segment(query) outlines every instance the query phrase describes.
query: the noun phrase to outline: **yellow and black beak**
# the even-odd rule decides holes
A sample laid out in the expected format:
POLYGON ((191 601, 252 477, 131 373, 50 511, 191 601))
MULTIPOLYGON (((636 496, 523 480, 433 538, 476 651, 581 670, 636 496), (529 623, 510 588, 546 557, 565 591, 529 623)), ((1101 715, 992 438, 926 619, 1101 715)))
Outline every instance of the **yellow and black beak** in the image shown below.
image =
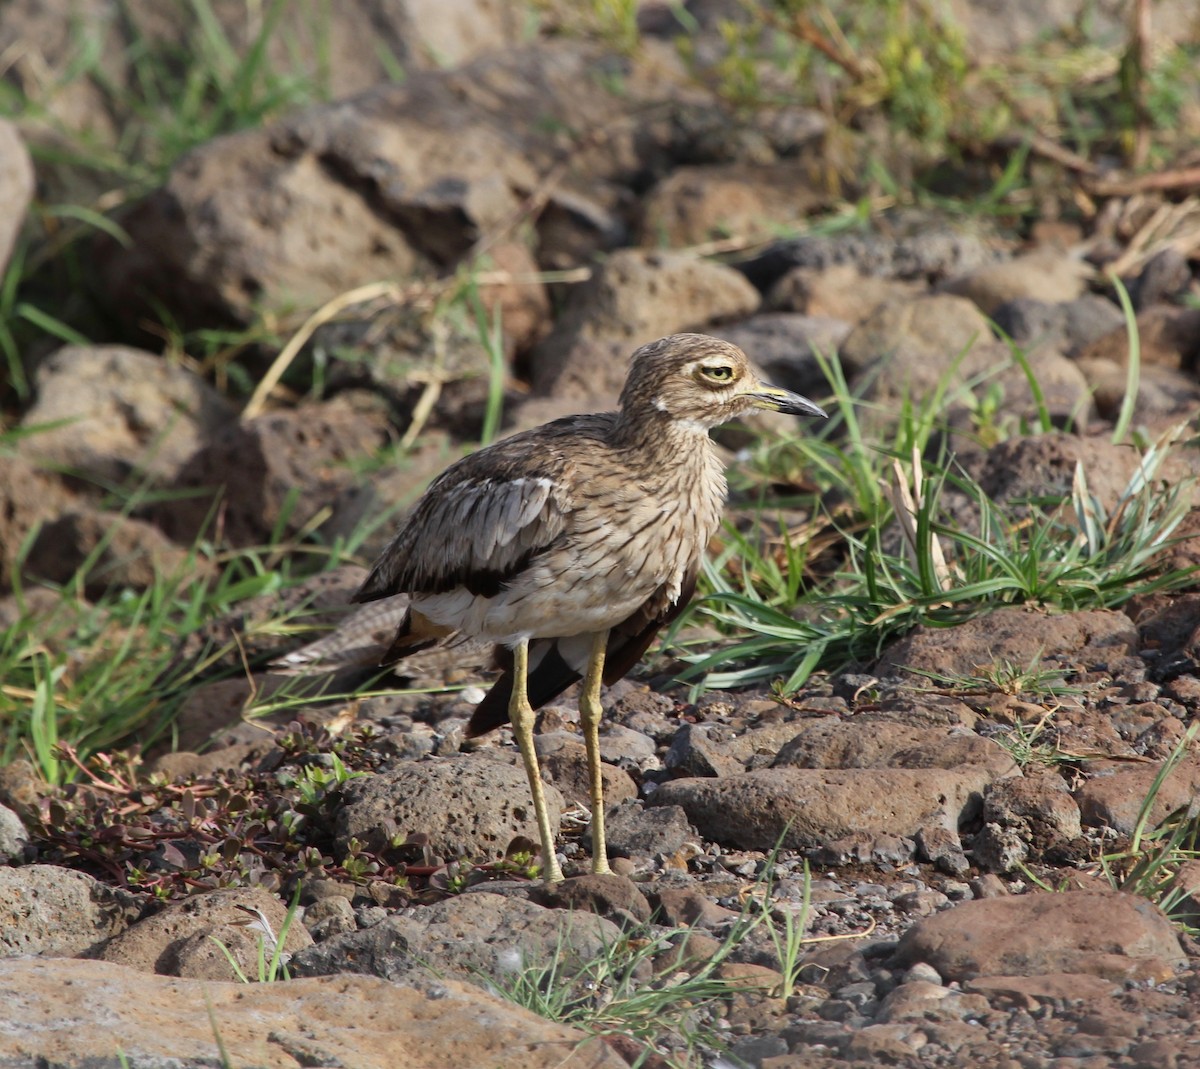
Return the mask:
POLYGON ((759 383, 751 394, 755 407, 796 415, 816 416, 827 419, 827 414, 820 406, 800 395, 781 388, 759 383))

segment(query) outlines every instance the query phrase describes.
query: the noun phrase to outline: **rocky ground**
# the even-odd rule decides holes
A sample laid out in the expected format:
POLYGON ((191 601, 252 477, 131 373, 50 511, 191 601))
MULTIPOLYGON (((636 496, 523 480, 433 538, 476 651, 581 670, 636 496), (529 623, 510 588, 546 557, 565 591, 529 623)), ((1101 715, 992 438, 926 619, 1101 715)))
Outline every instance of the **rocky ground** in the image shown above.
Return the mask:
MULTIPOLYGON (((180 639, 173 665, 222 651, 189 688, 168 732, 141 753, 92 756, 65 787, 48 784, 28 760, 0 767, 0 1066, 994 1066, 1003 1068, 1200 1067, 1200 956, 1183 926, 1200 918, 1200 861, 1194 860, 1200 756, 1188 745, 1200 705, 1200 594, 1183 581, 1113 609, 1006 605, 952 628, 924 626, 786 695, 773 690, 691 692, 665 653, 606 693, 602 742, 613 876, 590 876, 583 749, 571 693, 541 712, 537 736, 568 881, 545 889, 535 877, 529 798, 508 731, 466 742, 465 721, 488 678, 480 650, 417 659, 380 686, 367 666, 397 606, 346 628, 343 607, 364 573, 359 563, 239 603, 180 639), (361 700, 300 700, 313 683, 269 665, 300 643, 290 632, 297 606, 310 626, 343 622, 342 668, 315 683, 361 700), (1168 867, 1146 871, 1145 830, 1182 828, 1168 867), (566 999, 553 1022, 500 996, 531 987, 566 999), (291 979, 242 985, 275 976, 277 940, 291 979)), ((480 438, 493 362, 447 278, 471 263, 481 306, 502 317, 506 430, 611 404, 638 344, 680 330, 701 330, 739 343, 776 384, 819 398, 829 393, 818 355, 836 350, 872 441, 885 442, 903 399, 946 390, 945 437, 958 468, 1012 515, 1039 498, 1063 498, 1079 470, 1110 515, 1139 469, 1142 453, 1112 437, 1129 389, 1130 331, 1111 277, 1127 290, 1141 347, 1133 419, 1143 442, 1170 442, 1158 479, 1191 505, 1177 536, 1200 530, 1190 423, 1200 408, 1200 204, 1181 164, 1155 188, 1121 175, 1092 174, 1073 201, 1018 229, 921 208, 873 213, 870 224, 784 239, 770 235, 837 205, 818 173, 831 148, 829 115, 776 103, 739 122, 681 60, 668 7, 645 4, 633 56, 564 31, 552 22, 532 40, 505 5, 463 4, 468 19, 401 4, 392 23, 366 2, 349 4, 330 47, 334 99, 202 144, 118 216, 128 241, 105 233, 87 244, 89 299, 103 310, 96 344, 46 344, 22 354, 33 389, 5 393, 6 451, 0 453, 0 601, 5 650, 29 636, 73 672, 98 649, 58 649, 65 586, 79 605, 151 589, 184 568, 197 585, 221 573, 221 553, 195 552, 200 535, 228 551, 350 538, 480 438), (153 345, 148 321, 235 332, 268 321, 298 346, 283 365, 277 348, 243 343, 237 372, 153 345), (382 34, 410 67, 402 84, 365 59, 364 35, 382 34), (146 492, 113 506, 112 487, 138 484, 146 492)), ((0 122, 0 262, 36 192, 40 200, 95 180, 51 153, 53 124, 0 122)), ((1056 25, 1056 13, 997 19, 984 5, 963 5, 972 47, 1016 50, 1056 25)), ((12 41, 36 42, 41 64, 59 70, 70 56, 38 4, 14 2, 0 12, 0 55, 12 41)), ((122 119, 97 80, 51 100, 56 121, 118 139, 122 119)), ((720 5, 693 4, 696 52, 717 48, 720 5)), ((1194 568, 1199 552, 1186 536, 1153 559, 1161 573, 1194 568)), ((1158 4, 1161 31, 1186 40, 1189 5, 1158 4)), ((733 468, 746 467, 755 426, 723 436, 733 468)), ((946 493, 947 516, 967 530, 981 523, 971 501, 946 493)), ((102 4, 79 5, 106 35, 124 33, 102 4)), ((865 169, 872 138, 856 130, 849 167, 865 169)), ((6 687, 27 718, 36 692, 6 687)), ((33 78, 30 43, 11 75, 33 78)))

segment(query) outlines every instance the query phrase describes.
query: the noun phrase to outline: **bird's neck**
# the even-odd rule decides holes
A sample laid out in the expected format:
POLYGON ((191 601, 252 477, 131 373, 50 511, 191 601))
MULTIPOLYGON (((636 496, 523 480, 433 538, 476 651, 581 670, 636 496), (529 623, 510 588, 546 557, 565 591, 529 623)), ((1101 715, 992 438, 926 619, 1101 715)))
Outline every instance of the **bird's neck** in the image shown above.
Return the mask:
POLYGON ((694 420, 680 419, 652 408, 620 411, 613 429, 613 441, 619 448, 652 453, 656 456, 674 458, 694 454, 697 449, 707 450, 712 448, 708 425, 694 420))

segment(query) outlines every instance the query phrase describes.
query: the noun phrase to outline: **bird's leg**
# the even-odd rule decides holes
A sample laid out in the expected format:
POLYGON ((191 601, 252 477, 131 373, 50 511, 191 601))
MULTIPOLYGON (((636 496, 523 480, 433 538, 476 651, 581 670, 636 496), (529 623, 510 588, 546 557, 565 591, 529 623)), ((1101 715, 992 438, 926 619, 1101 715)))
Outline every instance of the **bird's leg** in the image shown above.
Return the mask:
POLYGON ((602 774, 599 746, 599 727, 603 712, 600 697, 601 682, 609 632, 605 630, 594 635, 585 677, 580 694, 579 706, 586 750, 590 792, 593 862, 592 869, 594 873, 603 874, 611 872, 607 859, 602 774))
POLYGON ((547 883, 562 882, 563 875, 557 859, 554 834, 551 829, 533 736, 534 712, 529 702, 527 692, 528 666, 528 641, 522 639, 513 649, 513 683, 509 706, 510 723, 524 763, 536 816, 541 844, 543 874, 547 883))

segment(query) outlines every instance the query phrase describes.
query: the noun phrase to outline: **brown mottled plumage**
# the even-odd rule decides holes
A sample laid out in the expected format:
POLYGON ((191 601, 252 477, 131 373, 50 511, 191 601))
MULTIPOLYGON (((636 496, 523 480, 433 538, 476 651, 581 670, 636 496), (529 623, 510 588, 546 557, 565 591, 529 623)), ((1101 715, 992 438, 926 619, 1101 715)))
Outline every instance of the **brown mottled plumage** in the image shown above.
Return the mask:
POLYGON ((405 592, 412 599, 384 664, 456 635, 492 641, 504 672, 470 719, 469 734, 478 735, 511 720, 533 793, 547 880, 561 880, 532 741, 533 711, 585 676, 580 704, 592 786, 594 871, 606 872, 598 745, 599 687, 623 677, 643 655, 659 629, 681 611, 692 595, 702 556, 719 523, 726 490, 723 468, 708 435, 709 429, 757 407, 798 414, 825 415, 813 402, 760 382, 740 348, 704 335, 676 334, 637 349, 616 413, 567 417, 501 441, 458 461, 433 482, 373 567, 354 600, 370 601, 405 592))

